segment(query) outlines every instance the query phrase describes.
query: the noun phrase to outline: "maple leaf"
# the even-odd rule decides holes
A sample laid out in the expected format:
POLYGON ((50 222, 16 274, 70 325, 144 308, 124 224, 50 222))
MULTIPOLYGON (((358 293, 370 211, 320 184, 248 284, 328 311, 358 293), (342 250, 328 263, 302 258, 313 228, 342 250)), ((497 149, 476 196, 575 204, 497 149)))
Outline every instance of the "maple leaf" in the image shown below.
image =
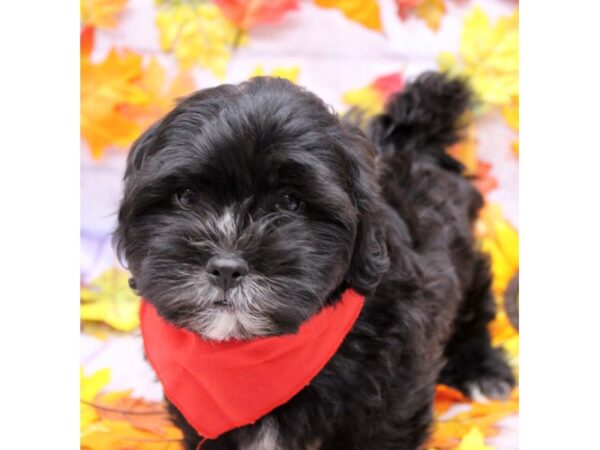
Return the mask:
POLYGON ((111 268, 89 284, 81 288, 81 297, 80 316, 83 321, 101 321, 120 331, 130 331, 136 329, 139 325, 139 299, 131 290, 128 284, 128 273, 116 268, 111 268))
POLYGON ((149 431, 137 428, 127 421, 110 420, 105 419, 96 427, 91 428, 89 432, 82 436, 80 441, 81 449, 88 450, 181 450, 182 446, 182 434, 180 430, 173 425, 165 429, 163 434, 157 435, 149 431))
POLYGON ((84 24, 102 28, 114 28, 117 23, 117 17, 123 10, 128 0, 80 0, 80 8, 81 20, 84 24))
POLYGON ((135 84, 147 93, 148 97, 147 103, 142 105, 136 105, 130 104, 121 106, 120 111, 128 117, 135 119, 138 124, 144 129, 148 127, 159 118, 163 116, 167 113, 175 106, 176 100, 189 94, 195 90, 195 84, 192 75, 189 71, 182 70, 178 71, 171 81, 167 84, 167 78, 165 69, 159 64, 155 58, 151 58, 141 75, 135 84))
POLYGON ((156 15, 156 24, 158 28, 160 45, 163 51, 173 52, 183 69, 189 69, 196 65, 209 69, 214 76, 223 79, 228 63, 231 57, 231 49, 233 45, 242 45, 246 43, 246 38, 240 35, 234 24, 225 17, 217 5, 208 3, 194 4, 181 3, 183 4, 169 5, 161 8, 156 15))
POLYGON ((510 103, 503 106, 501 110, 504 118, 509 126, 514 129, 518 131, 519 129, 519 96, 517 95, 512 97, 510 103))
MULTIPOLYGON (((492 176, 490 164, 482 161, 477 158, 478 141, 476 135, 475 126, 470 126, 467 130, 466 136, 457 143, 448 148, 448 153, 453 157, 462 163, 465 167, 465 175, 473 178, 473 183, 478 190, 484 195, 497 187, 499 182, 492 176)), ((466 119, 467 123, 471 120, 466 119)))
POLYGON ((89 405, 95 398, 103 387, 109 383, 111 374, 109 368, 99 370, 89 376, 85 376, 84 368, 80 366, 80 427, 82 431, 86 429, 99 418, 96 409, 89 405))
POLYGON ((519 266, 519 238, 518 233, 515 229, 502 215, 501 207, 496 204, 486 204, 480 212, 479 219, 476 224, 476 233, 480 239, 483 251, 490 254, 492 262, 492 270, 494 277, 492 289, 497 295, 502 295, 519 266))
POLYGON ((133 426, 139 429, 151 432, 162 437, 167 433, 167 429, 172 426, 169 416, 164 403, 160 402, 151 402, 141 398, 135 398, 131 397, 131 391, 115 391, 95 397, 94 405, 100 418, 117 421, 127 421, 133 426))
POLYGON ((437 384, 436 389, 434 403, 434 410, 437 416, 441 415, 450 409, 450 407, 457 403, 466 403, 468 400, 461 392, 455 389, 448 386, 441 384, 437 384))
MULTIPOLYGON (((271 71, 270 75, 274 77, 284 78, 295 83, 297 83, 300 71, 300 66, 295 66, 291 67, 276 67, 271 71)), ((261 65, 257 65, 253 71, 250 75, 249 78, 261 76, 265 76, 265 70, 261 65)))
POLYGON ((377 31, 382 31, 382 26, 380 16, 380 11, 379 6, 376 0, 315 0, 315 4, 324 8, 334 8, 338 9, 349 19, 359 23, 367 28, 377 31))
POLYGON ((406 20, 409 16, 411 12, 413 12, 415 8, 422 0, 395 0, 397 8, 397 14, 402 20, 406 20))
POLYGON ((460 60, 452 54, 443 51, 438 57, 438 64, 441 70, 451 74, 460 73, 468 76, 474 90, 483 101, 491 105, 507 105, 514 96, 518 95, 518 26, 519 16, 517 10, 512 16, 499 18, 493 26, 486 14, 480 7, 474 7, 466 17, 461 35, 460 52, 460 60))
POLYGON ((91 26, 85 26, 80 33, 80 52, 82 56, 88 57, 93 49, 94 45, 95 35, 94 28, 91 26))
POLYGON ((120 107, 126 104, 140 105, 148 102, 149 98, 146 92, 136 84, 142 72, 142 57, 127 51, 121 53, 111 50, 105 60, 99 63, 92 63, 86 54, 81 55, 80 71, 81 79, 80 107, 81 111, 81 122, 80 126, 81 134, 87 142, 94 157, 98 158, 102 155, 102 150, 111 145, 119 147, 127 147, 139 134, 141 130, 139 125, 120 111, 120 107))
POLYGON ((476 427, 472 427, 469 431, 463 438, 460 444, 457 448, 457 450, 493 450, 493 447, 485 445, 483 433, 476 427))
POLYGON ((382 76, 377 78, 367 86, 346 92, 343 96, 343 101, 349 105, 358 108, 368 117, 382 112, 384 108, 385 103, 389 97, 391 95, 402 90, 404 82, 401 73, 394 73, 382 76))
POLYGON ((280 23, 285 15, 291 11, 297 10, 299 6, 299 0, 215 0, 215 4, 219 7, 224 15, 237 27, 244 32, 257 25, 266 24, 275 24, 280 23))
POLYGON ((446 8, 444 0, 421 0, 416 6, 414 10, 416 16, 423 20, 431 30, 436 31, 439 29, 442 19, 446 12, 446 8))
POLYGON ((415 16, 423 20, 431 30, 436 31, 439 29, 443 17, 446 13, 446 6, 444 0, 396 0, 397 13, 401 20, 405 20, 414 15, 415 16))

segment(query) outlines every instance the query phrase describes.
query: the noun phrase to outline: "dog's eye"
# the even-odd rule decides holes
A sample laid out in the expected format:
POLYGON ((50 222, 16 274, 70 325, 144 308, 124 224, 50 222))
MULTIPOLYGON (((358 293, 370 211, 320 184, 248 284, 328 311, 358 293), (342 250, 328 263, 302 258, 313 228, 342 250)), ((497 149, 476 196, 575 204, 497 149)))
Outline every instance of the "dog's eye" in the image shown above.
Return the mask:
POLYGON ((180 206, 184 208, 188 208, 193 204, 197 197, 197 193, 194 189, 188 188, 182 188, 175 192, 174 196, 176 203, 180 206))
POLYGON ((296 195, 292 194, 285 194, 280 201, 277 206, 281 209, 287 211, 293 212, 298 210, 302 204, 302 202, 296 195))

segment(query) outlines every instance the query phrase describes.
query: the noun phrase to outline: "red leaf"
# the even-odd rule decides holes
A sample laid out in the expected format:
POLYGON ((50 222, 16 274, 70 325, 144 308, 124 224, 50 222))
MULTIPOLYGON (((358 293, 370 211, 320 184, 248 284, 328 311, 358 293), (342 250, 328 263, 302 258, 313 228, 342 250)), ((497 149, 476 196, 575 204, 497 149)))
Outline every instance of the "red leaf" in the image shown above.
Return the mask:
POLYGON ((240 29, 246 31, 255 25, 266 24, 275 24, 280 22, 285 14, 293 10, 297 10, 299 5, 299 0, 214 0, 225 16, 240 29))
POLYGON ((80 54, 83 55, 89 56, 93 48, 94 44, 94 27, 90 26, 85 26, 80 33, 80 54))
POLYGON ((381 76, 377 78, 372 82, 372 86, 381 94, 383 99, 386 100, 391 95, 402 90, 404 85, 404 81, 402 76, 399 72, 387 75, 381 76))
POLYGON ((398 15, 402 20, 406 20, 409 14, 422 0, 396 0, 397 11, 398 15))

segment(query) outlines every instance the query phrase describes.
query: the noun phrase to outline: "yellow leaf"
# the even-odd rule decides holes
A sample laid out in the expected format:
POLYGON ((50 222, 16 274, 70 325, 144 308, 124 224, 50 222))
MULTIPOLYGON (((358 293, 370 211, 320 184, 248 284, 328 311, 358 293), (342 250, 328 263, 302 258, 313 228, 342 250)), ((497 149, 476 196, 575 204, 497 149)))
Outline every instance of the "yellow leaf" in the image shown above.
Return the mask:
POLYGON ((80 0, 80 8, 81 20, 84 24, 102 28, 114 28, 117 23, 117 17, 123 10, 128 0, 80 0))
POLYGON ((381 31, 382 29, 379 6, 376 0, 315 0, 315 4, 324 8, 334 8, 338 9, 349 19, 359 23, 368 28, 377 31, 381 31))
MULTIPOLYGON (((288 79, 290 81, 297 83, 300 71, 300 66, 282 67, 281 66, 273 68, 270 75, 276 77, 288 79)), ((253 71, 250 75, 249 78, 261 76, 265 76, 265 70, 261 65, 257 65, 253 71)))
POLYGON ((82 287, 80 313, 81 319, 85 321, 101 321, 120 331, 130 331, 136 329, 139 325, 139 299, 131 290, 128 284, 128 274, 116 268, 111 268, 105 272, 98 278, 92 281, 89 286, 82 287))
POLYGON ((519 130, 519 95, 513 96, 510 103, 502 107, 502 114, 506 121, 509 126, 516 130, 519 130))
POLYGON ((512 150, 516 157, 517 156, 518 158, 519 154, 519 141, 514 141, 512 145, 512 150))
MULTIPOLYGON (((518 26, 519 18, 517 10, 512 16, 500 18, 493 26, 486 14, 480 7, 474 7, 466 17, 461 37, 460 51, 461 61, 459 72, 469 76, 473 89, 484 102, 493 105, 507 105, 518 93, 518 64, 519 54, 518 45, 519 35, 518 26)), ((441 70, 454 66, 447 54, 443 54, 437 59, 441 70)))
POLYGON ((492 204, 488 204, 481 210, 479 219, 476 225, 476 232, 481 241, 482 250, 491 255, 492 271, 494 276, 493 285, 493 291, 498 295, 503 295, 508 284, 518 269, 519 265, 519 236, 517 230, 504 219, 499 205, 492 204))
POLYGON ((457 449, 458 450, 493 450, 493 447, 485 445, 483 433, 477 428, 473 427, 464 437, 461 442, 457 449))
POLYGON ((231 49, 233 45, 243 45, 247 40, 246 35, 240 35, 236 27, 227 19, 216 5, 207 3, 195 4, 166 5, 159 10, 156 17, 156 23, 159 30, 159 40, 161 47, 164 51, 173 52, 183 69, 189 69, 196 65, 209 69, 217 78, 223 78, 231 55, 231 49))
POLYGON ((381 93, 380 93, 370 85, 365 87, 346 92, 343 96, 343 101, 349 105, 361 108, 367 116, 372 116, 383 111, 384 103, 381 93))
POLYGON ((80 402, 80 426, 82 431, 86 429, 99 418, 95 408, 83 402, 91 402, 92 402, 105 385, 109 383, 110 379, 110 368, 101 369, 89 376, 85 376, 83 367, 80 367, 80 398, 82 402, 80 402))
POLYGON ((420 18, 424 20, 430 29, 437 31, 440 26, 442 17, 445 15, 446 11, 444 0, 422 0, 415 6, 415 14, 420 18))
POLYGON ((106 419, 102 421, 102 427, 97 427, 84 435, 82 435, 80 443, 83 450, 172 450, 180 450, 182 447, 182 435, 180 430, 174 426, 167 427, 162 434, 158 435, 150 431, 137 428, 127 421, 110 420, 106 419))

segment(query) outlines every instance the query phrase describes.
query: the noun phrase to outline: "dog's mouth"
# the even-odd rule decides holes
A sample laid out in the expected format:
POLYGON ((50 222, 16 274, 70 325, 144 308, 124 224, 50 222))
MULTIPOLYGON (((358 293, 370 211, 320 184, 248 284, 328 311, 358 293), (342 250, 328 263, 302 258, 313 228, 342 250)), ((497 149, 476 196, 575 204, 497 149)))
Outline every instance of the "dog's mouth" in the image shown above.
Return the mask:
POLYGON ((220 309, 222 308, 229 309, 233 308, 233 304, 226 298, 223 298, 223 299, 218 300, 213 303, 214 305, 215 306, 220 309))

